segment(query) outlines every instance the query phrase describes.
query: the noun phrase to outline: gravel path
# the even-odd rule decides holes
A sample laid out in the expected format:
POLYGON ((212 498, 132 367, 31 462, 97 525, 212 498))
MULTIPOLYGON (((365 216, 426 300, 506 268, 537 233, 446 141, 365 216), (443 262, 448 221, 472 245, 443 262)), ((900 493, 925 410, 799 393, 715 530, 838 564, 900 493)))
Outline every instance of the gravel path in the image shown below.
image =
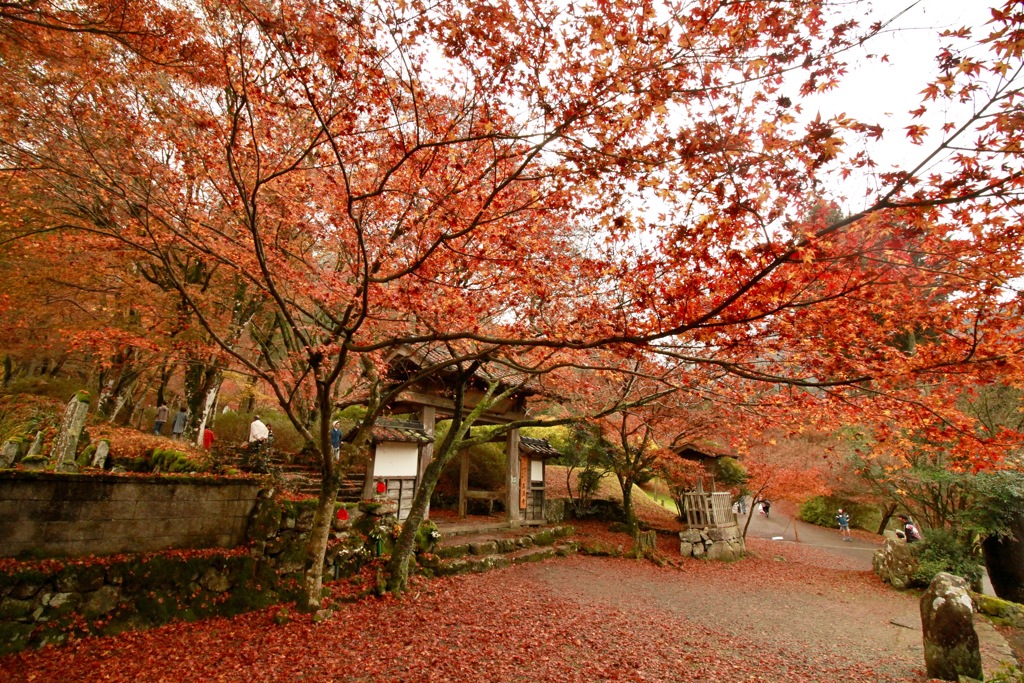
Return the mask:
MULTIPOLYGON (((735 657, 740 668, 757 670, 759 661, 769 680, 839 680, 923 681, 923 656, 916 596, 889 591, 872 574, 847 570, 821 571, 822 556, 751 539, 752 549, 761 556, 730 564, 686 561, 681 570, 608 559, 582 558, 529 568, 530 578, 548 587, 555 594, 578 603, 618 610, 643 610, 644 618, 674 624, 684 638, 690 629, 724 644, 717 654, 735 657), (782 676, 790 662, 796 668, 782 676)), ((724 677, 707 680, 741 680, 724 677)))

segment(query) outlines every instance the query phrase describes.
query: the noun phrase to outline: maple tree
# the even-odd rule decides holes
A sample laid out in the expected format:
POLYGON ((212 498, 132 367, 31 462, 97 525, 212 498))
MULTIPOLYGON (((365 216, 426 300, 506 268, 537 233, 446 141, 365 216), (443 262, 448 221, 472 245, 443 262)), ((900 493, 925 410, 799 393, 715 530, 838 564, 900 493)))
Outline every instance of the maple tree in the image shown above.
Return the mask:
MULTIPOLYGON (((120 295, 163 302, 139 336, 176 348, 166 358, 192 367, 197 420, 224 368, 244 372, 266 386, 302 435, 321 451, 323 482, 309 564, 308 603, 318 603, 319 573, 340 474, 330 455, 327 417, 342 393, 366 404, 365 416, 346 436, 347 455, 365 446, 373 423, 401 388, 385 381, 388 353, 404 344, 467 341, 448 362, 423 369, 436 374, 509 349, 581 350, 633 346, 687 367, 704 367, 759 383, 791 386, 806 405, 832 397, 869 411, 873 394, 918 406, 921 380, 965 381, 973 374, 1018 375, 1020 299, 1007 296, 1008 284, 1021 275, 1017 105, 1019 18, 1012 2, 995 12, 981 59, 945 49, 937 78, 925 86, 925 108, 968 97, 975 107, 941 134, 914 123, 906 133, 923 147, 919 162, 877 174, 878 188, 860 210, 839 219, 819 207, 826 179, 873 169, 869 153, 846 151, 883 135, 879 124, 841 115, 808 121, 800 100, 840 85, 843 50, 870 36, 841 9, 823 4, 697 0, 688 4, 500 2, 472 8, 456 2, 325 6, 312 0, 222 1, 201 5, 124 3, 126 24, 109 25, 99 5, 4 7, 0 29, 9 34, 29 16, 27 40, 5 42, 0 103, 0 155, 4 167, 3 243, 137 264, 147 275, 120 295), (893 340, 922 330, 942 331, 902 347, 893 340)), ((741 383, 722 391, 721 400, 742 405, 751 390, 741 383)), ((710 395, 720 388, 697 371, 689 381, 710 395)), ((3 306, 29 300, 8 280, 3 306)))
POLYGON ((752 447, 749 456, 743 460, 747 475, 745 487, 749 490, 753 504, 749 508, 742 532, 745 538, 758 503, 764 501, 788 500, 797 502, 828 493, 825 473, 821 465, 821 456, 814 441, 797 437, 775 438, 769 431, 762 442, 752 447))
MULTIPOLYGON (((633 506, 633 487, 649 480, 655 473, 660 463, 677 459, 671 449, 703 435, 716 421, 725 418, 722 412, 715 413, 707 400, 683 390, 679 376, 685 372, 688 380, 693 381, 694 370, 667 363, 646 364, 636 360, 622 364, 621 373, 606 377, 604 390, 615 396, 615 405, 622 407, 596 421, 606 445, 605 456, 607 470, 614 475, 621 489, 625 522, 633 535, 638 531, 638 522, 633 506)), ((678 465, 668 465, 676 473, 683 468, 678 465)))

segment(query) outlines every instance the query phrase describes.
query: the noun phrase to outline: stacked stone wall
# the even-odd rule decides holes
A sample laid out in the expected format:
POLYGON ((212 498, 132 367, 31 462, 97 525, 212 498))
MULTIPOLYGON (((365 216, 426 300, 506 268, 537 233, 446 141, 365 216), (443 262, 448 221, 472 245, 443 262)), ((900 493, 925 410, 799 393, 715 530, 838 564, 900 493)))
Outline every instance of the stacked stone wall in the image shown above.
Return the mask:
POLYGON ((159 478, 138 478, 110 475, 47 474, 36 475, 12 474, 0 476, 0 557, 15 557, 26 554, 45 557, 151 552, 175 548, 229 548, 242 544, 260 485, 251 480, 200 479, 169 481, 159 478))
POLYGON ((680 554, 685 557, 726 561, 731 561, 739 559, 745 554, 745 545, 741 530, 738 525, 716 527, 694 528, 679 532, 680 544, 680 554))
MULTIPOLYGON (((315 501, 282 504, 263 493, 252 511, 252 523, 243 547, 228 550, 214 549, 62 560, 0 561, 0 655, 27 648, 62 642, 71 636, 107 634, 153 627, 175 620, 189 621, 212 616, 229 616, 291 599, 301 582, 306 540, 312 525, 315 501)), ((335 541, 325 559, 324 577, 347 575, 357 572, 367 558, 360 538, 351 537, 336 522, 335 541)))

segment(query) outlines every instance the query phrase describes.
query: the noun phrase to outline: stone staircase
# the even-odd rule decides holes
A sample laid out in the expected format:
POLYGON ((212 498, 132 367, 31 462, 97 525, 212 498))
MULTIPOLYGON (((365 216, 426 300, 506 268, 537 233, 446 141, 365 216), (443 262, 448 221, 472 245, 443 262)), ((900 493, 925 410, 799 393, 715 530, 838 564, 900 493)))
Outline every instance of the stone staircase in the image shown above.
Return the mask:
MULTIPOLYGON (((275 458, 272 462, 279 472, 285 488, 294 493, 315 496, 319 495, 321 483, 320 464, 310 460, 298 459, 287 461, 275 458)), ((338 502, 353 503, 358 502, 362 497, 364 483, 366 472, 366 463, 354 465, 349 469, 341 483, 337 498, 338 502)))
POLYGON ((540 528, 473 533, 453 534, 444 534, 433 553, 418 556, 418 564, 438 577, 470 573, 480 573, 519 564, 575 554, 579 550, 575 541, 565 540, 576 532, 572 526, 555 526, 540 528))

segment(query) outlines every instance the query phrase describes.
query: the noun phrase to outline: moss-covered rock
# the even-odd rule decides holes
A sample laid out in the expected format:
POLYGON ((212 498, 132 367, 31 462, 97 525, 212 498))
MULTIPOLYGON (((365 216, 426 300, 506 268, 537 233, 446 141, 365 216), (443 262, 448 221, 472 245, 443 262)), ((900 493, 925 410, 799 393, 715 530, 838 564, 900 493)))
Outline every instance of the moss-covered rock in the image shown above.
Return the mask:
POLYGON ((443 559, 447 559, 461 557, 470 554, 470 546, 467 544, 459 544, 457 545, 441 546, 436 549, 435 554, 443 559))
POLYGON ((1004 624, 1018 628, 1024 628, 1024 605, 979 593, 972 593, 971 596, 978 612, 1002 621, 1004 624))
POLYGON ((22 600, 8 597, 0 601, 0 621, 6 621, 19 620, 27 617, 33 612, 34 604, 31 600, 22 600))
POLYGON ((0 655, 4 655, 14 653, 29 647, 34 625, 27 623, 0 621, 0 655))
POLYGON ((498 547, 496 541, 483 541, 485 542, 470 543, 469 548, 470 554, 480 556, 498 554, 498 547))
POLYGON ((282 508, 274 500, 260 498, 257 502, 250 519, 248 534, 249 538, 255 540, 268 540, 277 535, 281 527, 283 512, 282 508))

